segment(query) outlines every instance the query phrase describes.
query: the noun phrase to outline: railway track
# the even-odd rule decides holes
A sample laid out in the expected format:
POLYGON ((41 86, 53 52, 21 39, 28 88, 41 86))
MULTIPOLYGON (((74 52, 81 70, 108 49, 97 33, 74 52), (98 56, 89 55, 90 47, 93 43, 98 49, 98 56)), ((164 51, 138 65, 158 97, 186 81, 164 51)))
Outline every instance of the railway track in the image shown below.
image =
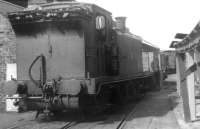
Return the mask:
POLYGON ((68 129, 73 128, 73 126, 77 125, 79 122, 68 122, 68 123, 60 128, 61 129, 68 129))
POLYGON ((129 119, 129 116, 133 115, 135 110, 133 111, 132 111, 128 113, 123 115, 123 116, 119 122, 113 123, 113 125, 109 124, 107 125, 103 125, 103 126, 100 123, 102 122, 88 123, 87 124, 83 122, 69 122, 65 125, 58 129, 89 129, 87 128, 92 129, 102 129, 102 126, 104 128, 103 129, 110 129, 111 126, 112 128, 113 129, 123 129, 125 128, 127 123, 126 124, 128 117, 129 119))
POLYGON ((117 129, 123 129, 124 125, 125 127, 127 116, 124 116, 123 118, 116 128, 117 129))
POLYGON ((137 103, 135 104, 130 106, 131 108, 125 113, 123 113, 119 115, 115 116, 111 116, 104 121, 98 122, 100 121, 96 122, 86 123, 84 121, 74 122, 69 122, 65 125, 58 129, 103 129, 101 128, 106 129, 124 129, 126 128, 127 120, 132 116, 133 116, 136 110, 136 107, 137 103), (108 123, 105 121, 111 121, 115 119, 116 119, 117 116, 118 119, 116 123, 116 121, 112 123, 112 122, 108 124, 103 125, 100 123, 108 123))
MULTIPOLYGON (((116 106, 116 112, 108 115, 102 114, 105 115, 105 118, 99 118, 102 116, 93 117, 89 119, 80 119, 81 116, 79 114, 75 114, 78 116, 73 116, 76 118, 72 119, 71 116, 67 117, 68 120, 66 122, 66 118, 59 119, 55 119, 51 121, 46 122, 30 121, 25 121, 27 120, 22 121, 19 123, 15 123, 10 127, 5 129, 37 129, 35 128, 42 129, 85 129, 109 129, 125 129, 128 121, 130 117, 132 117, 136 111, 136 107, 137 105, 140 101, 126 105, 124 108, 119 107, 119 110, 116 106), (94 120, 94 119, 98 119, 99 120, 94 120)), ((145 96, 144 96, 140 99, 144 99, 145 96)), ((70 114, 67 114, 63 116, 67 116, 70 114)))
POLYGON ((135 108, 128 113, 124 115, 124 116, 117 126, 116 129, 124 129, 126 126, 128 118, 134 114, 136 110, 136 106, 137 104, 133 107, 135 108))
POLYGON ((130 104, 128 108, 118 110, 124 110, 125 112, 118 113, 114 113, 105 117, 105 119, 97 120, 90 120, 84 119, 78 120, 74 120, 66 122, 63 121, 64 119, 60 121, 59 120, 48 122, 29 121, 22 121, 19 123, 14 123, 13 125, 5 129, 37 129, 35 128, 42 129, 81 129, 120 129, 125 129, 126 127, 127 121, 129 118, 129 117, 133 115, 136 110, 135 109, 137 103, 135 104, 130 104))
MULTIPOLYGON (((110 129, 112 126, 112 129, 124 129, 126 125, 127 119, 130 118, 128 117, 134 113, 132 111, 125 114, 121 114, 110 116, 105 120, 92 122, 88 121, 76 121, 66 122, 64 125, 62 122, 62 127, 59 127, 59 125, 57 122, 57 129, 89 129, 87 128, 94 129, 102 129, 102 126, 105 129, 110 129), (115 122, 107 124, 106 125, 107 121, 115 121, 115 122), (117 119, 116 121, 113 119, 117 119), (101 124, 104 123, 106 124, 101 124)), ((42 123, 38 123, 36 122, 35 124, 23 122, 18 124, 17 123, 12 125, 11 127, 5 129, 34 129, 36 128, 36 124, 39 124, 38 129, 44 129, 48 128, 53 125, 54 122, 51 123, 51 125, 45 124, 41 122, 42 123), (25 125, 30 125, 28 126, 23 126, 25 125)))

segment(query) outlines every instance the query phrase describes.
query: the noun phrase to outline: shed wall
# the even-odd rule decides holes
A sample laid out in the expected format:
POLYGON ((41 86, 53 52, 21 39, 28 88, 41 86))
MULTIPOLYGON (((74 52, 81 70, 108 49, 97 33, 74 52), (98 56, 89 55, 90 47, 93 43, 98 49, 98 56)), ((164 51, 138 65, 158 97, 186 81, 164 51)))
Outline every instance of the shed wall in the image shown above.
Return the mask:
POLYGON ((16 48, 15 39, 15 35, 11 27, 10 23, 7 18, 3 15, 0 14, 0 79, 1 81, 6 79, 6 64, 9 63, 15 63, 16 61, 16 56, 15 52, 16 48))

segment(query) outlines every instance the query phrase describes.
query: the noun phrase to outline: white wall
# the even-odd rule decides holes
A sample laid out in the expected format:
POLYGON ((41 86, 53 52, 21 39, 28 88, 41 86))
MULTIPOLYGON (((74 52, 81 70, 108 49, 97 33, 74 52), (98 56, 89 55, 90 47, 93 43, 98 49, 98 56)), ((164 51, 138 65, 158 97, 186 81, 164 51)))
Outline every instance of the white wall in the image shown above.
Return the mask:
POLYGON ((16 64, 14 63, 12 64, 7 64, 6 69, 6 79, 7 81, 11 80, 11 78, 17 79, 17 71, 16 64))

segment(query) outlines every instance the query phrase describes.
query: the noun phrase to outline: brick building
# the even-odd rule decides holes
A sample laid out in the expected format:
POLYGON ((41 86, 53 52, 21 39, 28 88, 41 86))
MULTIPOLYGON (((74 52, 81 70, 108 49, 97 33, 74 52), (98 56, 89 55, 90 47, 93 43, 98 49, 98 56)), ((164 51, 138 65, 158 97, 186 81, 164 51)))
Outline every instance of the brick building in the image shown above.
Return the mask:
POLYGON ((15 63, 16 61, 16 55, 15 51, 16 47, 15 40, 15 35, 10 24, 9 20, 7 18, 7 13, 9 12, 13 12, 18 11, 23 9, 25 8, 16 4, 12 3, 2 0, 0 0, 0 81, 5 80, 6 78, 6 64, 11 63, 15 63))

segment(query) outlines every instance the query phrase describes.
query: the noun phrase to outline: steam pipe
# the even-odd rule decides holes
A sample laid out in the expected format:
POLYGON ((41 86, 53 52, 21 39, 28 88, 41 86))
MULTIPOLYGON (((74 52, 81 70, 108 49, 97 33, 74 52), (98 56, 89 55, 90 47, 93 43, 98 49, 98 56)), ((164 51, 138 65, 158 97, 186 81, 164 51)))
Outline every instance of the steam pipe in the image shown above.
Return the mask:
POLYGON ((29 72, 27 73, 29 73, 29 77, 32 82, 37 86, 41 87, 42 84, 43 86, 46 81, 46 59, 45 58, 42 54, 38 56, 34 59, 29 68, 29 72), (42 79, 39 81, 43 83, 41 84, 42 83, 38 84, 38 83, 33 77, 31 72, 32 68, 34 65, 41 57, 42 74, 42 79))

